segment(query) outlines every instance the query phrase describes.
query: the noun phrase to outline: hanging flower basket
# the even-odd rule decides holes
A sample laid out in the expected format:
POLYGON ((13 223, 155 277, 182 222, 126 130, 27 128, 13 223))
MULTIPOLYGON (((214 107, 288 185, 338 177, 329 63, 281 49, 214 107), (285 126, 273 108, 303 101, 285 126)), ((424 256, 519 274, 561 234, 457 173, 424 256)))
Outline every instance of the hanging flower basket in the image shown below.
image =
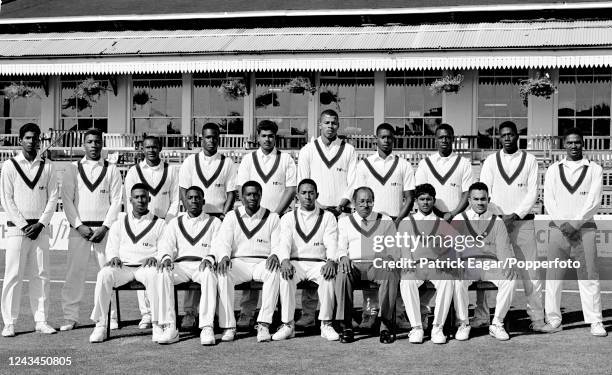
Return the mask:
POLYGON ((283 87, 283 91, 290 92, 288 93, 305 94, 303 93, 308 92, 313 95, 316 91, 316 87, 313 86, 309 78, 299 76, 294 78, 290 81, 283 87))
POLYGON ((73 97, 66 99, 62 105, 62 109, 66 109, 73 108, 77 109, 79 112, 82 111, 91 106, 90 102, 89 102, 85 99, 73 97))
POLYGON ((146 90, 139 90, 134 93, 133 98, 133 103, 138 105, 143 106, 155 99, 153 98, 152 98, 146 90))
POLYGON ((280 104, 278 100, 278 95, 274 92, 268 92, 268 93, 257 96, 255 100, 255 104, 258 108, 267 106, 271 105, 274 107, 280 106, 280 104))
POLYGON ((336 94, 328 90, 325 91, 320 93, 320 103, 324 105, 329 105, 332 103, 338 103, 341 101, 340 100, 336 94))
POLYGON ((236 100, 247 95, 247 88, 245 83, 243 79, 238 78, 223 82, 218 90, 219 93, 229 100, 236 100))
POLYGON ((449 93, 457 93, 462 85, 464 78, 463 74, 452 75, 448 74, 436 80, 430 84, 430 89, 433 94, 438 95, 444 92, 449 93))
POLYGON ((541 97, 546 99, 550 99, 555 92, 557 92, 557 87, 553 83, 548 73, 545 73, 543 77, 538 74, 535 78, 531 78, 526 80, 522 80, 519 92, 525 106, 529 105, 528 104, 528 100, 529 96, 541 97))
POLYGON ((105 91, 108 91, 108 88, 100 82, 91 77, 78 84, 75 90, 75 97, 80 99, 84 99, 91 103, 95 103, 99 98, 100 94, 105 91))
POLYGON ((19 98, 27 98, 35 96, 38 96, 34 90, 22 82, 18 83, 12 82, 11 84, 3 89, 3 93, 6 98, 13 100, 19 98))

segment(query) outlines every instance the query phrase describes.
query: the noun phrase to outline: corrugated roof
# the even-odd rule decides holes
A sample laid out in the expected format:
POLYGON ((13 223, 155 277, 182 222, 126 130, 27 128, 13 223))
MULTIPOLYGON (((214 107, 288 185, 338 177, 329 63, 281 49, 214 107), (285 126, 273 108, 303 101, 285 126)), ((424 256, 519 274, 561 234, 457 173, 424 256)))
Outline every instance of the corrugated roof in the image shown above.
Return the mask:
POLYGON ((578 21, 574 22, 537 22, 458 24, 372 27, 261 28, 250 29, 138 31, 7 34, 0 34, 0 57, 108 56, 132 55, 195 54, 275 53, 286 52, 290 53, 368 51, 400 51, 477 49, 612 46, 612 21, 578 21))

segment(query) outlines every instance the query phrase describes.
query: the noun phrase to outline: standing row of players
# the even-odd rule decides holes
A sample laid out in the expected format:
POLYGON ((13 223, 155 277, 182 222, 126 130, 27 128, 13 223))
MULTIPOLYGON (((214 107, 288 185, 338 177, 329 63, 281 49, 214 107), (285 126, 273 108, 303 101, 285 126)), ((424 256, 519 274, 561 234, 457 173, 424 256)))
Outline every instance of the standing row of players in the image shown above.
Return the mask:
MULTIPOLYGON (((319 225, 326 229, 334 224, 321 225, 319 217, 337 217, 347 211, 352 198, 356 198, 355 213, 345 216, 354 229, 364 224, 356 239, 380 224, 379 212, 399 224, 413 208, 415 185, 431 184, 429 196, 434 199, 433 216, 450 223, 457 214, 475 220, 485 212, 496 214, 509 235, 512 254, 521 259, 535 260, 536 248, 532 208, 537 199, 537 159, 519 148, 516 126, 511 121, 500 125, 501 150, 484 161, 480 178, 486 188, 472 190, 491 196, 492 206, 477 214, 477 204, 465 212, 473 180, 470 162, 453 152, 453 127, 443 123, 436 131, 437 152, 421 161, 415 175, 408 161, 393 154, 394 130, 390 124, 381 124, 376 131, 378 151, 358 164, 354 148, 336 136, 339 125, 337 113, 325 110, 320 117, 321 136, 300 150, 297 167, 291 156, 275 149, 276 123, 264 120, 258 125, 259 149, 245 156, 237 171, 232 160, 217 152, 219 127, 208 123, 202 128, 202 152, 189 157, 177 171, 160 160, 161 145, 153 136, 144 140, 145 160, 129 170, 125 183, 126 196, 131 196, 126 219, 117 221, 124 189, 116 166, 101 160, 102 136, 98 130, 89 130, 84 137, 85 157, 68 168, 63 178, 61 193, 64 210, 71 226, 66 282, 62 291, 63 323, 60 330, 72 330, 77 324, 89 257, 94 254, 101 269, 96 288, 96 302, 102 298, 101 276, 110 287, 137 278, 151 289, 151 264, 177 269, 176 264, 198 263, 174 278, 198 280, 209 264, 218 276, 226 274, 231 266, 232 283, 255 279, 265 281, 258 329, 264 340, 268 336, 265 316, 276 293, 265 287, 266 277, 281 267, 280 289, 290 269, 295 271, 292 280, 331 278, 332 263, 338 262, 339 274, 350 274, 359 259, 352 259, 348 244, 344 256, 333 256, 333 246, 314 239, 319 225), (277 245, 255 236, 287 210, 296 193, 297 181, 313 180, 317 196, 315 212, 299 208, 284 217, 303 241, 291 247, 289 258, 271 257, 270 252, 280 251, 277 245), (178 197, 190 208, 188 193, 198 193, 194 186, 202 190, 202 213, 223 219, 233 236, 225 236, 225 245, 213 250, 198 237, 209 232, 209 220, 188 220, 203 216, 187 214, 171 221, 178 213, 178 197), (178 226, 178 240, 164 258, 137 259, 138 250, 156 248, 158 244, 144 239, 166 224, 178 226), (107 271, 125 262, 143 266, 116 278, 107 271), (235 190, 240 192, 245 206, 233 212, 235 190), (256 190, 258 183, 262 209, 246 191, 256 190), (182 250, 201 246, 198 255, 188 254, 181 260, 182 250), (221 249, 227 251, 228 257, 204 258, 221 249), (135 204, 134 191, 151 198, 150 206, 144 196, 135 204), (291 268, 292 257, 308 266, 291 268), (126 258, 111 256, 127 252, 126 258), (136 213, 144 205, 147 212, 136 213), (325 210, 334 215, 321 215, 325 210)), ((3 164, 0 193, 9 221, 4 284, 2 294, 3 336, 12 336, 19 309, 22 278, 30 277, 30 299, 37 330, 48 334, 56 331, 46 323, 48 308, 48 225, 59 194, 53 164, 36 156, 40 131, 36 125, 28 124, 19 129, 23 152, 3 164)), ((583 138, 576 128, 566 133, 567 158, 550 166, 545 178, 545 207, 554 219, 548 257, 567 258, 578 238, 582 238, 588 276, 579 281, 584 316, 594 335, 606 335, 601 316, 600 288, 597 275, 593 217, 601 201, 602 168, 582 156, 583 138)), ((545 317, 541 282, 532 273, 521 272, 532 330, 551 332, 561 330, 561 276, 547 282, 545 317)), ((139 293, 139 304, 143 318, 139 326, 147 329, 152 323, 158 338, 160 323, 175 329, 173 322, 161 323, 155 306, 173 306, 150 289, 147 297, 139 293)), ((470 327, 467 316, 467 289, 454 288, 455 302, 466 306, 457 306, 459 326, 456 338, 468 338, 470 327)), ((221 326, 227 329, 222 339, 233 339, 233 314, 222 314, 234 306, 219 308, 221 326)), ((252 317, 258 294, 243 296, 241 319, 252 317)), ((116 320, 107 321, 99 302, 91 316, 101 326, 116 328, 116 320)), ((500 311, 490 328, 491 335, 502 339, 507 336, 501 325, 504 313, 500 311)), ((317 299, 305 292, 303 317, 313 317, 317 299)), ((278 337, 293 335, 293 316, 286 312, 278 337)), ((477 317, 489 324, 486 295, 479 295, 477 317)), ((416 342, 419 337, 419 315, 407 307, 416 342)), ((329 303, 320 290, 322 324, 327 327, 329 303)), ((187 295, 187 321, 194 318, 194 295, 187 295)), ((218 284, 219 291, 233 305, 233 288, 218 284)), ((382 317, 390 298, 388 293, 373 310, 382 317)), ((512 293, 499 286, 498 311, 512 293)), ((200 301, 200 326, 209 319, 211 313, 200 301)), ((352 331, 346 323, 342 334, 348 342, 352 331)), ((92 334, 93 341, 103 340, 102 329, 92 334)), ((340 238, 350 232, 349 228, 339 228, 340 238)), ((211 288, 208 284, 205 296, 209 303, 211 288)), ((376 294, 366 298, 376 304, 376 294)), ((325 336, 335 337, 326 327, 325 336)), ((171 342, 175 332, 168 328, 171 342)), ((353 306, 348 302, 340 311, 353 306)), ((432 295, 422 295, 425 302, 432 295)), ((209 337, 203 328, 202 337, 209 337)))

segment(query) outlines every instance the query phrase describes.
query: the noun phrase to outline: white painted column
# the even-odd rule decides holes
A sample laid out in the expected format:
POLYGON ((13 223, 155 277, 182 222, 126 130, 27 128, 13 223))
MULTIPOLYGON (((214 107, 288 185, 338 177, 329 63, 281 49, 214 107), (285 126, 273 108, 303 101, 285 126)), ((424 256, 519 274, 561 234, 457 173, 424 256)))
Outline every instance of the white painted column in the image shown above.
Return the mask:
POLYGON ((374 120, 373 128, 371 134, 375 134, 375 130, 378 125, 384 122, 385 118, 385 87, 386 71, 376 71, 374 74, 374 114, 373 112, 374 120))
POLYGON ((131 90, 131 80, 129 75, 120 75, 116 77, 116 96, 112 89, 108 93, 108 120, 107 133, 117 133, 121 134, 132 133, 130 123, 132 99, 131 90))
POLYGON ((47 132, 49 128, 56 130, 60 129, 61 125, 60 122, 61 90, 60 77, 56 75, 48 77, 48 96, 43 93, 41 100, 41 117, 39 126, 40 126, 42 132, 47 132))
POLYGON ((255 89, 256 85, 255 76, 256 73, 250 73, 247 78, 249 81, 249 91, 244 98, 244 115, 243 134, 251 139, 254 133, 255 105, 255 89))
POLYGON ((188 73, 184 73, 182 76, 182 91, 181 108, 182 106, 181 115, 181 135, 190 135, 193 133, 192 124, 192 100, 193 82, 193 78, 192 74, 188 73))
POLYGON ((320 108, 319 110, 320 87, 320 72, 316 72, 314 75, 314 84, 317 89, 314 95, 309 95, 308 106, 308 120, 307 124, 308 136, 307 142, 313 137, 318 137, 319 133, 318 122, 319 124, 319 116, 320 108))
MULTIPOLYGON (((528 102, 528 135, 556 135, 558 131, 557 122, 557 111, 554 109, 557 108, 558 94, 556 93, 549 99, 531 96, 530 95, 528 102)), ((550 69, 548 71, 551 76, 552 81, 557 85, 558 83, 558 69, 550 69)), ((530 78, 535 78, 539 69, 530 69, 529 74, 530 78)))

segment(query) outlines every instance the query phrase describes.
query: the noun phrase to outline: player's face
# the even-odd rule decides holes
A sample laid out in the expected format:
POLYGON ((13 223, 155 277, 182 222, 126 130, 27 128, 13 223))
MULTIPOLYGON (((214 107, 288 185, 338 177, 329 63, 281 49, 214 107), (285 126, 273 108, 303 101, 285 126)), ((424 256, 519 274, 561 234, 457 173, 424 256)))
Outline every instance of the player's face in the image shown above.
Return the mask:
POLYGON ((156 140, 150 139, 146 139, 143 144, 143 148, 145 156, 146 159, 151 162, 155 162, 159 161, 159 157, 161 149, 161 146, 160 146, 158 141, 156 140))
POLYGON ((321 135, 328 139, 333 139, 337 136, 337 132, 339 127, 339 121, 337 117, 328 115, 321 116, 319 125, 320 127, 321 135))
POLYGON ((417 204, 419 211, 426 215, 430 214, 432 212, 435 202, 435 198, 428 194, 421 194, 417 199, 417 204))
POLYGON ((211 155, 217 152, 219 141, 219 134, 215 130, 211 129, 205 129, 202 135, 202 148, 211 155))
POLYGON ((392 151, 394 142, 394 134, 390 131, 386 129, 381 129, 377 134, 377 145, 379 149, 385 153, 389 153, 392 151))
POLYGON ((302 208, 309 211, 314 209, 316 200, 318 197, 318 193, 313 185, 305 183, 300 186, 298 193, 298 199, 302 208))
POLYGON ((198 216, 201 214, 204 203, 205 203, 204 198, 200 192, 196 190, 188 190, 185 198, 187 207, 186 208, 188 212, 194 216, 198 216))
POLYGON ((487 211, 489 200, 488 193, 484 190, 472 190, 470 194, 468 199, 470 206, 474 212, 478 214, 482 214, 487 211))
POLYGON ((437 147, 439 151, 448 151, 452 150, 452 146, 454 139, 454 137, 452 133, 445 129, 441 129, 436 132, 436 139, 437 147))
POLYGON ((258 135, 258 140, 259 144, 262 149, 263 150, 269 152, 275 147, 275 139, 276 135, 270 130, 261 130, 259 134, 258 135))
POLYGON ((146 213, 148 209, 148 204, 150 199, 148 191, 144 189, 135 189, 131 191, 130 201, 132 205, 133 211, 141 215, 146 213))
POLYGON ((500 130, 500 136, 499 134, 500 142, 505 151, 515 151, 518 147, 518 140, 519 138, 517 133, 512 129, 508 127, 505 127, 500 130))
POLYGON ((244 204, 250 209, 254 211, 259 209, 259 206, 261 198, 261 193, 256 187, 250 186, 244 190, 243 196, 244 204))
POLYGON ((37 149, 40 142, 40 137, 36 135, 36 133, 29 131, 24 134, 23 138, 20 139, 22 148, 25 153, 32 153, 37 149))
POLYGON ((100 136, 92 134, 88 134, 84 141, 84 147, 86 155, 89 159, 94 160, 99 160, 101 156, 102 144, 102 139, 100 136))
POLYGON ((371 194, 368 190, 359 190, 356 195, 354 205, 355 203, 355 209, 362 218, 366 218, 371 214, 374 204, 374 200, 371 194))
POLYGON ((583 149, 583 140, 579 135, 575 134, 569 134, 565 139, 564 144, 568 157, 573 159, 577 159, 581 158, 583 149))

